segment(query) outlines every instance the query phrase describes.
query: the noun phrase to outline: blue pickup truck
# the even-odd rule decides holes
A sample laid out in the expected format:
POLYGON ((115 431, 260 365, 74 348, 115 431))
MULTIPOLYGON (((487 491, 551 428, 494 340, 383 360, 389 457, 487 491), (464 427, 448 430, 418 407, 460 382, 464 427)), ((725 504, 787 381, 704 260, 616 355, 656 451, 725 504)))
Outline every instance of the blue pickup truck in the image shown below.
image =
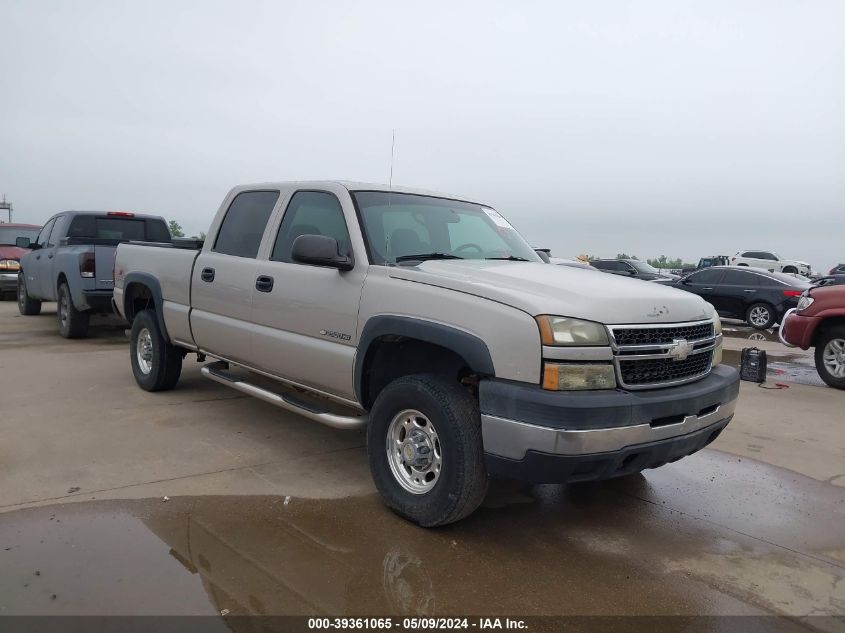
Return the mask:
POLYGON ((59 333, 66 338, 81 338, 87 336, 90 314, 112 313, 113 265, 116 248, 119 243, 129 241, 171 242, 171 237, 166 221, 161 217, 122 212, 68 211, 56 214, 47 221, 32 244, 28 238, 18 238, 16 246, 32 250, 21 258, 17 292, 19 310, 22 315, 39 315, 42 301, 58 301, 57 314, 59 333))

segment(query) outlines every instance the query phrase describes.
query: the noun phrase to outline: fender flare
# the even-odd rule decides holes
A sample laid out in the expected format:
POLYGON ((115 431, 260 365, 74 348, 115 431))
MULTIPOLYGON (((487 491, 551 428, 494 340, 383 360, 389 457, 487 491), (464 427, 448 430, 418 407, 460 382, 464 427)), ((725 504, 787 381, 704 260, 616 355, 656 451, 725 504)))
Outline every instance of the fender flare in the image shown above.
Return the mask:
POLYGON ((373 342, 382 336, 391 335, 414 339, 438 345, 454 352, 462 357, 473 371, 483 375, 494 376, 495 372, 491 355, 485 342, 475 335, 451 326, 412 317, 389 315, 381 315, 370 318, 365 325, 360 336, 354 362, 353 387, 359 402, 365 402, 363 391, 364 365, 370 348, 373 342))
POLYGON ((124 317, 130 313, 129 306, 129 296, 125 290, 133 284, 139 284, 148 288, 154 299, 156 318, 163 337, 166 341, 170 341, 163 315, 163 296, 161 290, 159 281, 149 273, 139 272, 130 272, 125 276, 123 287, 124 291, 123 296, 124 317))

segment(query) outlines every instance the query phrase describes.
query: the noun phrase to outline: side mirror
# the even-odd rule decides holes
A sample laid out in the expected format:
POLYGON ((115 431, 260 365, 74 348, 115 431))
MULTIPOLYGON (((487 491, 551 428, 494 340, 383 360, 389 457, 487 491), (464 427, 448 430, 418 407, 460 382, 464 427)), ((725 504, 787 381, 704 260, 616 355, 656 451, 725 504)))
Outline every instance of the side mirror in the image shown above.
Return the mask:
POLYGON ((627 270, 626 273, 627 275, 632 276, 636 276, 636 274, 637 274, 635 270, 627 270))
POLYGON ((546 263, 550 263, 550 249, 536 248, 534 250, 537 255, 546 263))
POLYGON ((15 246, 19 248, 26 249, 31 249, 31 241, 29 237, 17 237, 15 241, 15 246))
POLYGON ((338 243, 334 238, 322 235, 301 235, 295 239, 292 249, 292 260, 301 263, 334 268, 344 271, 352 270, 354 264, 353 259, 348 256, 339 254, 338 243))

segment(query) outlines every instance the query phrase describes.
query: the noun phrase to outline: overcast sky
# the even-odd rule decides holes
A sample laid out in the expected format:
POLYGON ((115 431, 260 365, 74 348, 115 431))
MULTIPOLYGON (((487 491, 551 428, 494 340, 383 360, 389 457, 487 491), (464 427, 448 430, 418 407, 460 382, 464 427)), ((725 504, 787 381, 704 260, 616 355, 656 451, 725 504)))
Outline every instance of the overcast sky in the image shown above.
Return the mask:
POLYGON ((694 260, 708 254, 732 254, 743 247, 772 249, 825 271, 845 256, 845 1, 561 2, 186 2, 0 1, 0 188, 15 205, 17 221, 41 222, 59 209, 88 208, 145 211, 178 220, 190 235, 206 229, 224 193, 234 184, 270 180, 333 178, 387 182, 392 128, 397 134, 394 182, 463 195, 494 205, 533 243, 566 258, 585 252, 608 257, 622 251, 644 258, 664 254, 694 260))

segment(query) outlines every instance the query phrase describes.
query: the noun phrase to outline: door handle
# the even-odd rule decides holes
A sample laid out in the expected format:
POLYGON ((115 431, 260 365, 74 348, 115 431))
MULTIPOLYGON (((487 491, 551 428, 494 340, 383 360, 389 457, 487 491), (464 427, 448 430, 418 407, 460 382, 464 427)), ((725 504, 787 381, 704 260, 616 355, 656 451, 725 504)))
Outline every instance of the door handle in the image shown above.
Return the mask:
POLYGON ((41 259, 41 255, 39 253, 37 256, 36 254, 36 259, 39 260, 41 259))
POLYGON ((756 289, 744 289, 744 292, 747 293, 755 293, 756 291, 756 289))
POLYGON ((54 256, 53 252, 48 255, 48 259, 52 259, 54 256))
POLYGON ((212 268, 204 268, 201 272, 201 279, 206 282, 213 282, 215 277, 215 270, 212 268))
POLYGON ((711 291, 714 289, 711 287, 705 287, 700 290, 704 291, 711 291))
POLYGON ((256 279, 255 288, 259 291, 268 293, 272 291, 274 283, 274 278, 269 276, 262 275, 256 279))

